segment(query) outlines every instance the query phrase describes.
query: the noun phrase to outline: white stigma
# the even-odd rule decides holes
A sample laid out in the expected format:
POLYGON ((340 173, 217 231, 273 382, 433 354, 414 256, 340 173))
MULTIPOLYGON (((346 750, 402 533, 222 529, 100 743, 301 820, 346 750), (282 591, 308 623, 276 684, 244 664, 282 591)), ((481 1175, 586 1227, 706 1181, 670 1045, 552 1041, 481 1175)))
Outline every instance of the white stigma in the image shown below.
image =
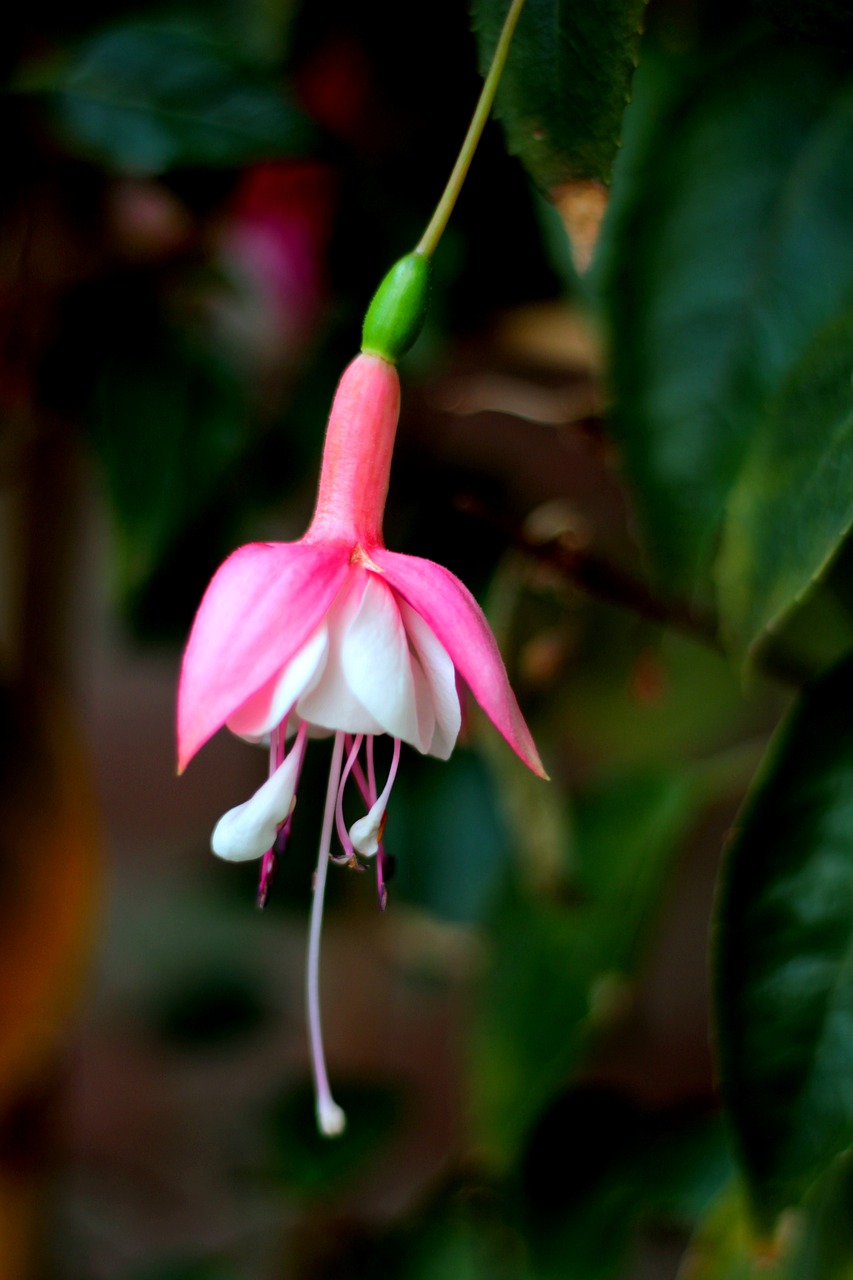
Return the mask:
POLYGON ((316 1113, 318 1128, 325 1137, 338 1137, 346 1130, 347 1119, 344 1111, 329 1094, 324 1097, 318 1097, 316 1105, 316 1113))

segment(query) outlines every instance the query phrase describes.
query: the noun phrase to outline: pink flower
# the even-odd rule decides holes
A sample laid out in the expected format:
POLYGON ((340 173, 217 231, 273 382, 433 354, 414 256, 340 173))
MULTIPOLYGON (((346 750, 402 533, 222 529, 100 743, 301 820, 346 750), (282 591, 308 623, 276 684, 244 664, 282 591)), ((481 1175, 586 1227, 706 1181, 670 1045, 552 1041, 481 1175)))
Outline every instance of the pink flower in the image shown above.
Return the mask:
POLYGON ((274 389, 313 339, 323 310, 325 287, 323 265, 333 210, 333 181, 330 169, 317 161, 285 161, 261 163, 245 170, 216 235, 218 263, 224 269, 227 287, 214 290, 211 301, 214 317, 227 340, 256 379, 262 378, 261 393, 269 394, 269 383, 274 389))
POLYGON ((335 735, 312 910, 308 964, 308 1009, 319 1124, 325 1134, 341 1133, 345 1121, 329 1090, 320 1034, 318 989, 320 928, 328 859, 355 865, 374 857, 380 902, 385 907, 383 830, 402 741, 444 760, 452 753, 461 724, 457 679, 462 681, 522 761, 542 778, 546 775, 509 683, 494 637, 478 604, 456 576, 434 562, 386 550, 381 525, 399 409, 399 382, 395 366, 377 356, 361 354, 346 369, 335 396, 327 431, 316 509, 308 532, 296 543, 250 544, 234 552, 217 571, 200 605, 184 655, 178 702, 178 750, 180 770, 223 723, 245 739, 270 742, 270 777, 252 798, 223 816, 211 837, 214 853, 231 860, 263 858, 259 899, 263 905, 276 862, 286 845, 307 736, 335 735), (393 739, 392 763, 383 789, 377 785, 373 746, 380 733, 393 739), (368 811, 347 830, 343 815, 343 791, 352 776, 368 811), (343 853, 330 853, 335 827, 343 853))

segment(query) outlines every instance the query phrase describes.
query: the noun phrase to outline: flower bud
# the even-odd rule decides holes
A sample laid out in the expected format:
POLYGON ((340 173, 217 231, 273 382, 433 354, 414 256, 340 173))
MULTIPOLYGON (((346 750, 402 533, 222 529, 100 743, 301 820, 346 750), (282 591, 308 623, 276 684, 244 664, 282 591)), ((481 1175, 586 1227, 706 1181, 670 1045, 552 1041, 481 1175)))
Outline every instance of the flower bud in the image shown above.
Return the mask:
POLYGON ((431 272, 431 260, 420 253, 411 253, 400 259, 385 276, 368 309, 363 326, 362 352, 377 355, 394 364, 413 345, 421 330, 427 310, 431 272))

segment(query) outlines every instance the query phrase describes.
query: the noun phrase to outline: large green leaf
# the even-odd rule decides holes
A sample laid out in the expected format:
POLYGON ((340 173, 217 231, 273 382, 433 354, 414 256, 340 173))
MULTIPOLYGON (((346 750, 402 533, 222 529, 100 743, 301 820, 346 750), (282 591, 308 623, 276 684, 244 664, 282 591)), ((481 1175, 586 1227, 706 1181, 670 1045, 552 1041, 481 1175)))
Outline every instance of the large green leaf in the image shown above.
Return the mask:
MULTIPOLYGON (((528 0, 517 26, 496 102, 497 111, 505 124, 510 152, 518 154, 536 182, 545 190, 577 178, 608 182, 620 137, 621 123, 637 58, 638 41, 646 0, 598 0, 594 4, 560 0, 528 0)), ((473 13, 483 71, 490 62, 508 6, 507 0, 474 0, 473 13)))
POLYGON ((849 313, 820 332, 766 414, 752 450, 729 499, 717 577, 721 611, 726 631, 733 642, 742 646, 754 645, 767 628, 773 628, 825 569, 853 523, 853 386, 851 382, 851 353, 853 349, 853 314, 849 313))
POLYGON ((52 119, 69 146, 118 170, 149 174, 160 173, 177 166, 234 166, 304 149, 309 131, 304 118, 273 79, 236 60, 228 49, 194 29, 163 23, 126 21, 100 31, 59 62, 32 67, 20 77, 16 88, 45 95, 52 119))
POLYGON ((754 1203, 765 1220, 798 1199, 833 1157, 853 1142, 853 718, 853 661, 848 660, 805 695, 777 742, 762 777, 738 825, 729 854, 720 900, 716 936, 716 991, 721 1083, 754 1203))
MULTIPOLYGON (((751 44, 689 79, 689 87, 658 119, 656 130, 642 129, 643 155, 627 155, 617 171, 619 214, 606 238, 606 272, 614 340, 613 372, 617 402, 612 424, 635 490, 655 570, 671 589, 710 591, 709 576, 724 503, 750 442, 772 400, 817 333, 853 302, 853 239, 849 230, 853 195, 853 95, 840 85, 830 57, 813 48, 776 43, 751 44)), ((659 93, 660 63, 654 64, 648 90, 638 75, 635 96, 659 93)))
POLYGON ((694 787, 677 774, 650 771, 599 785, 578 801, 573 836, 564 832, 568 878, 553 896, 526 893, 514 877, 510 877, 492 920, 493 960, 480 993, 472 1039, 473 1117, 480 1140, 499 1164, 512 1156, 537 1116, 576 1068, 592 1034, 609 1026, 620 1009, 657 911, 695 799, 694 787))

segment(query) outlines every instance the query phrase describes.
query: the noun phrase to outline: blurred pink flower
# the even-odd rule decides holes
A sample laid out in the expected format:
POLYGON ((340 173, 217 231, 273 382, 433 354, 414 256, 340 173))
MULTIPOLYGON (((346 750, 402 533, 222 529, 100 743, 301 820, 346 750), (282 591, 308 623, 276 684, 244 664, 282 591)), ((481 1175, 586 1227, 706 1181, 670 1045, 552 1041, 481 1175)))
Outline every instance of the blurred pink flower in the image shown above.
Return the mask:
POLYGON ((294 365, 314 338, 326 303, 325 254, 334 202, 334 183, 331 169, 315 160, 262 163, 245 170, 218 230, 214 246, 228 286, 217 290, 209 305, 224 341, 256 378, 262 379, 262 401, 267 402, 271 390, 275 393, 285 371, 294 365))
POLYGON ((403 742, 445 760, 452 752, 461 724, 457 677, 466 685, 491 721, 527 766, 544 778, 544 769, 509 684, 497 644, 478 604, 456 576, 434 562, 386 550, 381 527, 399 408, 399 382, 395 367, 379 357, 362 354, 345 370, 333 404, 327 432, 316 509, 308 532, 296 543, 250 544, 234 552, 217 571, 200 605, 184 655, 178 702, 179 768, 224 724, 246 739, 270 742, 270 777, 252 798, 224 815, 211 837, 214 853, 231 860, 263 858, 259 902, 264 902, 277 857, 284 851, 308 735, 335 734, 320 847, 309 944, 308 1004, 319 1123, 325 1134, 340 1133, 345 1120, 329 1091, 320 1036, 318 990, 319 941, 326 873, 336 827, 342 851, 334 860, 359 866, 359 859, 375 858, 380 904, 385 907, 383 834, 386 810, 403 742), (393 738, 392 762, 385 786, 379 790, 374 763, 374 738, 381 733, 393 738), (343 791, 352 774, 368 812, 347 829, 343 816, 343 791))

